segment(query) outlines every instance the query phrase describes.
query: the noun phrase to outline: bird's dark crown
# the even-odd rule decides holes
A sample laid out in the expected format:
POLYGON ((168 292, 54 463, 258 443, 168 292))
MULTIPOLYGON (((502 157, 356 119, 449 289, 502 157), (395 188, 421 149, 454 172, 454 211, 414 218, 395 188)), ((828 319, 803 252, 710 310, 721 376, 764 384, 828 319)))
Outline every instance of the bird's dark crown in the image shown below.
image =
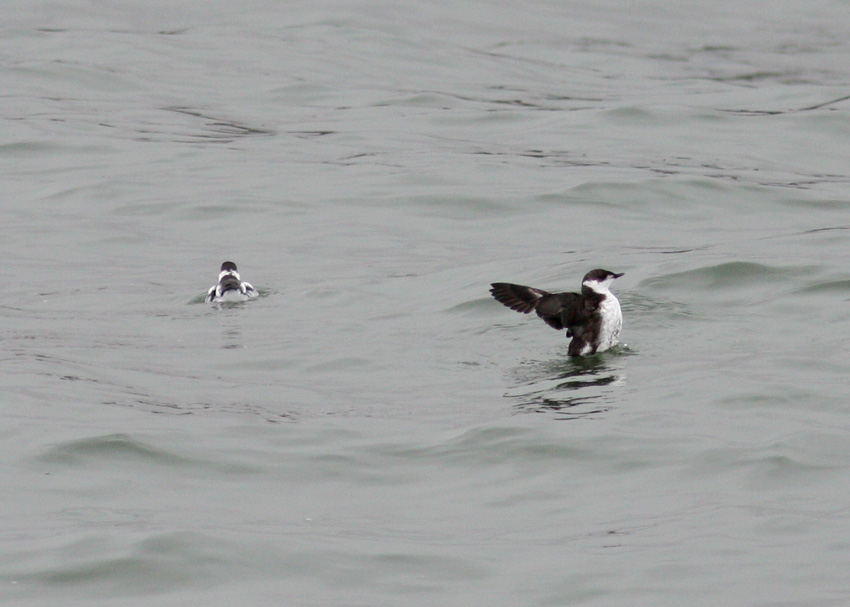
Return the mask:
POLYGON ((597 282, 603 282, 610 279, 615 279, 625 275, 622 273, 616 273, 603 269, 594 269, 587 273, 584 277, 582 282, 592 281, 597 282))

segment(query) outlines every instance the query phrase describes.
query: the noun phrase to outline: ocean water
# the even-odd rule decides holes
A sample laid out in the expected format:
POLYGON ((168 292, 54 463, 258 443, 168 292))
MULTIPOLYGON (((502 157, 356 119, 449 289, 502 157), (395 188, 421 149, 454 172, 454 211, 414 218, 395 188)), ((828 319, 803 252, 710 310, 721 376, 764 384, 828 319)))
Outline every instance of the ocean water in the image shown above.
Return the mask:
POLYGON ((10 1, 0 34, 3 83, 0 141, 3 293, 0 299, 0 451, 3 512, 0 599, 9 605, 331 605, 844 606, 850 601, 850 305, 850 163, 850 16, 847 2, 561 2, 443 1, 287 3, 264 1, 103 3, 69 0, 40 4, 10 1), (626 274, 613 285, 626 315, 621 347, 599 356, 570 361, 564 335, 492 301, 488 283, 504 281, 572 291, 595 266, 626 274), (201 303, 223 260, 232 260, 264 296, 244 304, 217 307, 201 303))

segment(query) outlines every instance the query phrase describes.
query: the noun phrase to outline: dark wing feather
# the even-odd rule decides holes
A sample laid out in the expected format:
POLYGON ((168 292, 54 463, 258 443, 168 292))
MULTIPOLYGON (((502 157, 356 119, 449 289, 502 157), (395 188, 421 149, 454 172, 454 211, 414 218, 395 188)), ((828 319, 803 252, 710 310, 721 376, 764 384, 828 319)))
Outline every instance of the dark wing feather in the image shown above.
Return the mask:
MULTIPOLYGON (((565 313, 580 305, 580 296, 575 293, 562 293, 554 294, 538 289, 526 286, 507 283, 492 283, 491 293, 496 300, 513 310, 525 313, 529 313, 534 310, 542 320, 555 329, 561 330, 569 326, 564 317, 565 313)), ((570 317, 576 316, 571 311, 570 317)))
POLYGON ((493 297, 499 302, 513 310, 526 314, 536 309, 539 301, 543 298, 550 295, 549 293, 541 290, 526 286, 507 283, 492 283, 490 291, 493 297))
POLYGON ((563 325, 573 332, 572 327, 578 328, 586 323, 588 314, 596 309, 589 307, 586 299, 577 293, 560 293, 555 295, 559 298, 561 306, 561 318, 563 325))
POLYGON ((240 290, 241 283, 239 279, 232 275, 227 275, 222 278, 219 284, 221 288, 221 292, 223 293, 229 290, 240 290))
POLYGON ((552 294, 552 303, 547 302, 548 306, 546 311, 552 316, 557 315, 558 326, 557 326, 545 318, 546 322, 552 326, 559 329, 566 328, 568 337, 572 336, 573 332, 573 328, 584 323, 586 316, 586 312, 583 306, 582 296, 577 293, 568 292, 552 294))

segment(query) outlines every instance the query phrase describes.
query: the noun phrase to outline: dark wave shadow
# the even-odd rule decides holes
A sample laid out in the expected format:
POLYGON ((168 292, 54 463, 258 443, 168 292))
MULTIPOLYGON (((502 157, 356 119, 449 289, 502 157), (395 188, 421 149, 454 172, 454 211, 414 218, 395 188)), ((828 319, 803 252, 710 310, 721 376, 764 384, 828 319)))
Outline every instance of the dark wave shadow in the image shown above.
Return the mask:
POLYGON ((515 386, 504 395, 515 402, 512 406, 515 413, 543 413, 553 415, 555 419, 570 420, 590 417, 606 413, 613 407, 612 392, 615 386, 624 382, 622 358, 630 352, 626 346, 620 346, 608 352, 597 355, 548 361, 529 361, 514 371, 515 386))

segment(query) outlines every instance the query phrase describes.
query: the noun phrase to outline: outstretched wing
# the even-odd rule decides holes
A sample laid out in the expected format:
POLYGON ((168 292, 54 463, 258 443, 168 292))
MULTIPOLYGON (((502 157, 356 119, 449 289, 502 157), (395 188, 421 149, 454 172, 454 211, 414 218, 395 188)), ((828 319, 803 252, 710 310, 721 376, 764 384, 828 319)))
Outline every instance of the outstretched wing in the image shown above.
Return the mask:
POLYGON ((560 293, 554 294, 531 287, 507 283, 492 283, 491 293, 496 300, 513 310, 524 313, 535 311, 542 320, 555 329, 560 330, 575 324, 581 312, 581 297, 575 293, 560 293))
POLYGON ((526 286, 507 283, 492 283, 490 291, 493 297, 499 302, 513 310, 526 314, 536 309, 541 299, 551 295, 551 294, 545 291, 526 286))

